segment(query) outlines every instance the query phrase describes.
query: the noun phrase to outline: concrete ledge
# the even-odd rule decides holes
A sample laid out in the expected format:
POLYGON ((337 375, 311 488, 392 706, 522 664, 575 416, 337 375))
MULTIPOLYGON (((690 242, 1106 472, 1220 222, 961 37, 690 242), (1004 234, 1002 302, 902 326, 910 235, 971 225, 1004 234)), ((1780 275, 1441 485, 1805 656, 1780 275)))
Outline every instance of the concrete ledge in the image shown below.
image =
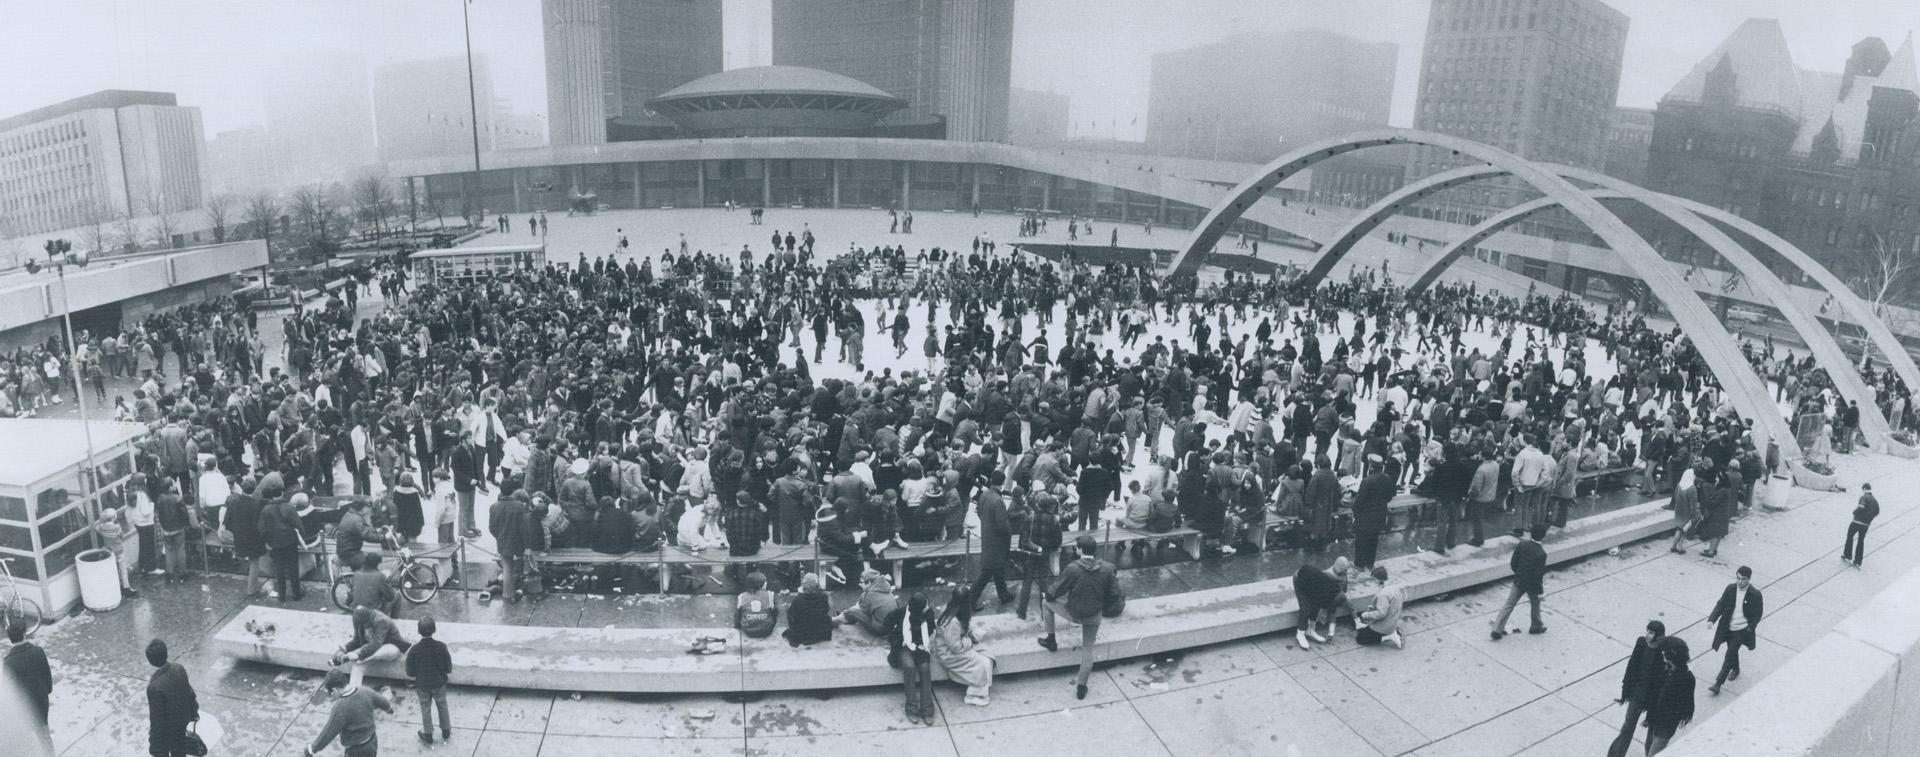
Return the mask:
POLYGON ((1911 674, 1920 663, 1920 612, 1920 571, 1911 570, 1714 717, 1677 737, 1667 753, 1679 757, 1734 754, 1751 755, 1911 755, 1920 736, 1920 677, 1911 674))
MULTIPOLYGON (((852 627, 841 627, 832 641, 803 649, 790 648, 778 634, 768 639, 745 639, 731 629, 573 629, 441 623, 438 637, 454 648, 457 663, 451 681, 457 684, 582 691, 673 692, 765 691, 896 685, 900 675, 886 664, 886 644, 852 627), (719 636, 729 639, 729 654, 699 657, 685 653, 693 636, 719 636)), ((1288 578, 1172 595, 1129 599, 1125 616, 1104 623, 1094 658, 1114 660, 1212 644, 1286 630, 1296 626, 1298 610, 1288 578)), ((213 637, 218 649, 237 658, 307 669, 324 669, 332 652, 352 634, 349 616, 254 606, 242 611, 213 637), (264 644, 244 629, 248 620, 275 623, 278 633, 264 644)), ((1428 552, 1383 561, 1412 601, 1510 577, 1507 559, 1515 539, 1503 535, 1476 549, 1462 545, 1446 556, 1428 552)), ((1577 520, 1548 543, 1549 562, 1562 563, 1671 530, 1672 515, 1655 502, 1577 520)), ((1003 674, 1073 667, 1078 661, 1071 631, 1063 633, 1061 651, 1052 654, 1035 645, 1040 622, 994 614, 975 620, 975 632, 1003 674)), ((1372 586, 1363 581, 1348 593, 1357 606, 1371 601, 1372 586)), ((395 665, 373 671, 376 676, 401 677, 395 665)), ((411 622, 401 621, 403 635, 416 638, 411 622)))

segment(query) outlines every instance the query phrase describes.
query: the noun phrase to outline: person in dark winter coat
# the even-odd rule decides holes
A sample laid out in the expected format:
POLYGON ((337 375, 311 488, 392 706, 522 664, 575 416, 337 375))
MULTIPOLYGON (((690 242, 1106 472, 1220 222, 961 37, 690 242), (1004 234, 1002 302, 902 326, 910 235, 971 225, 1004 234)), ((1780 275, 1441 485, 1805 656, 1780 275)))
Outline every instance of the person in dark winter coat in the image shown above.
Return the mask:
POLYGON ((1375 562, 1380 535, 1387 525, 1389 503, 1394 495, 1394 481, 1377 455, 1370 458, 1375 466, 1362 482, 1353 502, 1354 520, 1354 564, 1363 569, 1370 569, 1375 562))
POLYGON ((1708 543, 1709 547, 1701 552, 1701 557, 1717 557, 1717 549, 1721 540, 1728 534, 1733 506, 1733 497, 1725 479, 1723 478, 1713 484, 1702 489, 1700 493, 1701 507, 1701 518, 1696 533, 1697 538, 1708 543))
POLYGON ((1501 612, 1495 618, 1490 633, 1492 640, 1497 641, 1506 635, 1505 623, 1522 595, 1529 600, 1531 616, 1530 634, 1540 634, 1546 631, 1541 615, 1541 602, 1543 591, 1543 579, 1547 562, 1545 550, 1540 542, 1547 533, 1547 524, 1537 522, 1520 541, 1510 558, 1510 567, 1513 573, 1513 586, 1501 612))
POLYGON ((1324 570, 1304 562, 1294 576, 1293 585, 1299 612, 1299 622, 1296 632, 1296 640, 1301 650, 1310 648, 1310 639, 1324 643, 1329 640, 1314 629, 1321 615, 1325 614, 1328 633, 1332 633, 1334 624, 1342 605, 1347 605, 1345 590, 1349 565, 1346 556, 1335 557, 1330 569, 1324 570))
POLYGON ((149 754, 155 757, 184 757, 186 731, 190 723, 196 722, 200 717, 197 700, 187 672, 180 664, 168 660, 168 646, 162 640, 154 639, 146 646, 146 658, 155 669, 146 691, 149 715, 149 754))
POLYGON ((1608 757, 1623 757, 1632 744, 1634 734, 1644 714, 1657 698, 1661 682, 1665 679, 1667 669, 1662 654, 1662 646, 1665 640, 1665 626, 1661 621, 1654 620, 1647 622, 1645 635, 1637 638, 1623 677, 1621 694, 1616 703, 1625 705, 1626 716, 1619 734, 1609 748, 1608 757))
POLYGON ((416 627, 421 639, 408 650, 405 664, 407 675, 414 679, 420 708, 422 728, 416 735, 423 744, 431 744, 434 721, 432 708, 437 707, 443 741, 451 741, 452 730, 446 693, 446 687, 453 664, 447 646, 433 637, 438 628, 435 619, 429 616, 418 619, 416 627))
POLYGON ((787 608, 788 626, 782 636, 794 647, 828 641, 832 638, 833 623, 827 594, 822 590, 820 577, 812 572, 802 575, 799 592, 787 608))
POLYGON ((1012 529, 1004 501, 999 491, 1004 479, 999 471, 987 473, 985 485, 978 490, 978 498, 975 506, 980 526, 980 550, 977 564, 978 574, 967 597, 971 608, 977 611, 981 608, 982 596, 989 582, 994 585, 1000 604, 1008 605, 1014 598, 1005 581, 1012 540, 1012 529))
POLYGON ((1676 637, 1664 639, 1661 645, 1663 664, 1654 694, 1648 707, 1645 724, 1648 731, 1646 738, 1646 754, 1650 757, 1664 749, 1679 727, 1690 721, 1694 715, 1694 700, 1695 678, 1687 666, 1690 657, 1688 647, 1683 640, 1676 637))
POLYGON ((1726 681, 1738 679, 1740 672, 1739 648, 1743 645, 1752 650, 1756 645, 1758 625, 1764 615, 1764 601, 1760 589, 1751 586, 1751 567, 1742 566, 1737 569, 1735 582, 1727 586, 1708 618, 1708 623, 1717 623, 1711 648, 1716 651, 1724 644, 1727 648, 1723 665, 1709 691, 1716 696, 1726 681))
POLYGON ((36 735, 44 743, 50 736, 48 720, 50 697, 54 683, 47 656, 41 648, 25 640, 27 629, 24 624, 17 622, 8 625, 7 634, 11 646, 4 659, 4 676, 0 678, 0 685, 13 685, 32 705, 36 735))
POLYGON ((1857 568, 1861 567, 1864 561, 1866 536, 1871 523, 1880 514, 1880 507, 1870 484, 1862 484, 1862 493, 1854 510, 1846 534, 1841 559, 1845 562, 1849 561, 1857 568))

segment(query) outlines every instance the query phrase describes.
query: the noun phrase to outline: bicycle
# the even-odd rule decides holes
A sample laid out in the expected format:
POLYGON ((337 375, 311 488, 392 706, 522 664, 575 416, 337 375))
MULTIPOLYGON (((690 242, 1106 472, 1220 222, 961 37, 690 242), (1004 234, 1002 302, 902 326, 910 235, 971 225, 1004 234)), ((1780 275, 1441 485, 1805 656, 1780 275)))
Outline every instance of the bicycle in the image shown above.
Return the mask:
MULTIPOLYGON (((398 565, 392 573, 386 574, 389 580, 395 582, 399 595, 414 604, 424 604, 432 600, 440 590, 441 584, 437 571, 432 565, 415 559, 410 549, 400 544, 391 527, 382 530, 382 543, 390 551, 397 551, 398 565)), ((332 584, 331 597, 335 605, 344 611, 351 611, 352 571, 334 577, 332 584)))
POLYGON ((44 618, 41 608, 35 601, 20 593, 9 565, 15 558, 7 557, 0 558, 0 587, 4 587, 4 599, 0 599, 0 626, 9 628, 17 622, 25 626, 27 635, 32 636, 42 625, 44 618))

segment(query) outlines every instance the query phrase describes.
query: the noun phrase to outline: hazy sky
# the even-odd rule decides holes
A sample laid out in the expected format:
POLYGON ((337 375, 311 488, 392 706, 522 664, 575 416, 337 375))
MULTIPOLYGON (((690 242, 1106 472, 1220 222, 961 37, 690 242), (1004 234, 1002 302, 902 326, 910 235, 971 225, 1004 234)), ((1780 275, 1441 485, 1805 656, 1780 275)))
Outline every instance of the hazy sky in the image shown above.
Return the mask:
MULTIPOLYGON (((183 104, 201 106, 207 134, 262 122, 262 75, 279 57, 295 51, 358 54, 370 68, 384 62, 458 54, 462 51, 461 0, 0 0, 9 31, 0 53, 0 117, 108 87, 176 91, 183 104)), ((1016 86, 1067 93, 1073 100, 1072 119, 1103 137, 1140 138, 1145 117, 1151 57, 1156 52, 1194 46, 1237 32, 1317 27, 1401 46, 1394 123, 1410 123, 1428 0, 1018 0, 1013 81, 1016 86)), ((1893 46, 1920 24, 1920 0, 1607 0, 1632 18, 1619 103, 1647 108, 1746 17, 1779 17, 1799 66, 1839 71, 1852 44, 1865 36, 1882 36, 1893 46)), ((472 0, 473 44, 490 60, 497 91, 524 113, 545 111, 539 0, 472 0)), ((767 0, 725 0, 729 67, 770 62, 767 0)))

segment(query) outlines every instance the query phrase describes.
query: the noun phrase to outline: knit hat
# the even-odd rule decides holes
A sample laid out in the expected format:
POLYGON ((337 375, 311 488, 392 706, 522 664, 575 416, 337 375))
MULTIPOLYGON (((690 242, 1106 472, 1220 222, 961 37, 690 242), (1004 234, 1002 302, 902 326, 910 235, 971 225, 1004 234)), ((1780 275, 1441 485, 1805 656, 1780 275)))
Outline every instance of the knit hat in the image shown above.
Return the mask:
POLYGON ((570 470, 573 475, 585 475, 588 471, 590 467, 589 461, 584 458, 577 458, 572 462, 570 470))

